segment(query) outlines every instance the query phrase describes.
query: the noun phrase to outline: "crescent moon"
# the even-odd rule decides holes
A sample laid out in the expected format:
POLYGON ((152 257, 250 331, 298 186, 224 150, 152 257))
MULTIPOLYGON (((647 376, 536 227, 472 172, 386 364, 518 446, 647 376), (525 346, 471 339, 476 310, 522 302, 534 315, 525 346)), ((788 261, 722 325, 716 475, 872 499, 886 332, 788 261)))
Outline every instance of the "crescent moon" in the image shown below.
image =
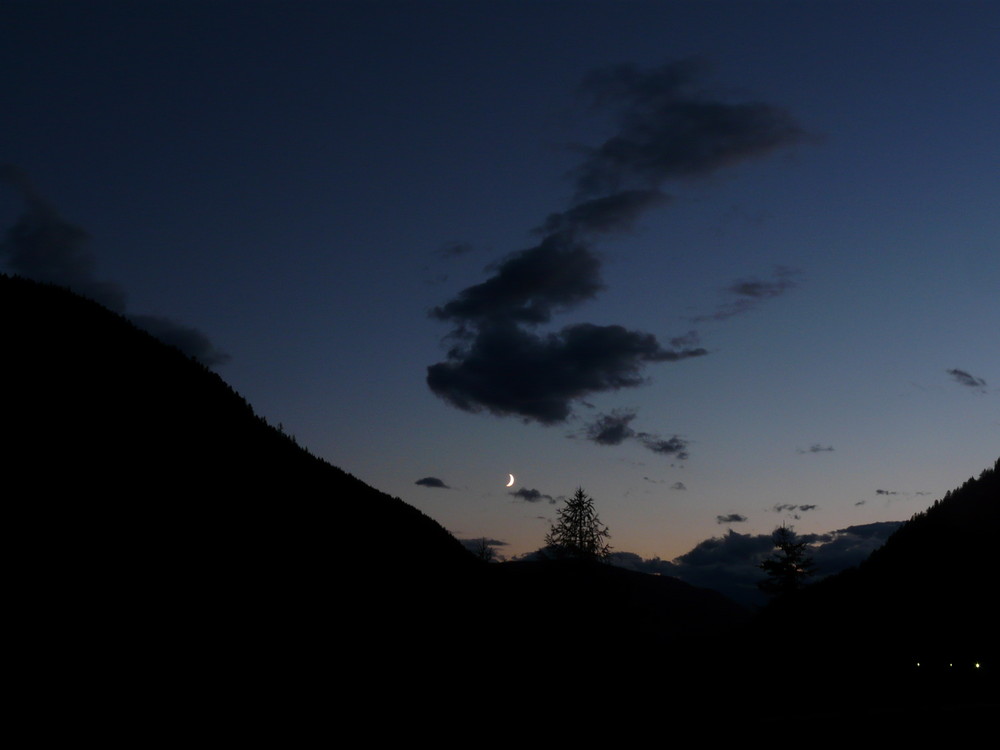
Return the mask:
POLYGON ((506 486, 510 487, 514 484, 515 480, 515 478, 513 474, 509 474, 509 480, 506 486))

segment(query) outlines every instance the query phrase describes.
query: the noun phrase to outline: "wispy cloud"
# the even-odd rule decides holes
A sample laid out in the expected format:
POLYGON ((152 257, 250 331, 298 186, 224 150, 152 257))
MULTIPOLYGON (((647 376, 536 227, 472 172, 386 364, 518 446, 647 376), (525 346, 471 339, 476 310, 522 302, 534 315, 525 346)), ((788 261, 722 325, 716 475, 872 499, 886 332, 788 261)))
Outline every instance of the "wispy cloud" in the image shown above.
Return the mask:
POLYGON ((829 452, 833 452, 835 449, 831 446, 826 446, 816 443, 805 449, 800 448, 796 450, 800 454, 811 454, 829 452))
POLYGON ((778 267, 773 272, 771 279, 743 279, 735 281, 722 291, 726 299, 718 305, 714 312, 693 317, 693 322, 719 321, 747 313, 757 308, 762 302, 782 295, 797 286, 796 278, 800 272, 787 267, 778 267))
POLYGON ((783 514, 792 519, 797 520, 801 519, 801 513, 808 512, 814 510, 818 507, 816 504, 774 504, 771 509, 773 512, 783 514))
POLYGON ((950 369, 946 371, 952 378, 956 382, 963 386, 985 393, 987 384, 983 378, 974 376, 966 371, 959 369, 950 369))

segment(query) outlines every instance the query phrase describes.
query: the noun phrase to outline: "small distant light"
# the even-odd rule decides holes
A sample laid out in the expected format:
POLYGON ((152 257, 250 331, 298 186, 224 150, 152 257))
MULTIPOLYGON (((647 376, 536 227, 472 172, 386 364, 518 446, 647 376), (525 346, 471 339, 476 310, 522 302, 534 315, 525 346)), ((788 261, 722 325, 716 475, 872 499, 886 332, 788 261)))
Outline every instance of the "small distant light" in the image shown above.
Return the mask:
POLYGON ((981 665, 979 662, 974 663, 974 668, 978 669, 982 666, 981 665))

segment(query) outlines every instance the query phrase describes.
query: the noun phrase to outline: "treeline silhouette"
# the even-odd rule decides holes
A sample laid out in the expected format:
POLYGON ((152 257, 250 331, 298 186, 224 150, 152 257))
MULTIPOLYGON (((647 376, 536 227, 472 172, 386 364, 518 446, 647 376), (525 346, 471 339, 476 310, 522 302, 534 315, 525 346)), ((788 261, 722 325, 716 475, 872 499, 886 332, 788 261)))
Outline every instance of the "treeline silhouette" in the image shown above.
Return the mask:
MULTIPOLYGON (((4 450, 2 470, 10 557, 10 624, 22 668, 11 672, 25 711, 38 713, 42 727, 55 711, 77 730, 89 726, 104 732, 156 727, 158 736, 185 735, 198 723, 228 733, 288 741, 325 723, 378 715, 400 730, 469 726, 514 740, 522 730, 541 738, 535 710, 523 711, 525 696, 540 695, 546 712, 576 711, 581 701, 596 702, 606 720, 573 728, 546 724, 552 740, 622 738, 665 714, 680 722, 723 713, 745 722, 811 720, 821 707, 844 718, 854 709, 840 698, 883 688, 899 691, 892 708, 901 711, 917 657, 929 666, 976 656, 996 646, 995 570, 989 536, 997 528, 997 466, 965 484, 907 523, 864 565, 775 601, 756 617, 716 592, 591 561, 573 559, 489 564, 475 557, 433 519, 320 459, 262 418, 217 374, 96 304, 58 287, 0 275, 4 450), (810 695, 776 712, 760 681, 787 678, 810 683, 810 695), (837 664, 838 676, 817 680, 817 659, 837 664)), ((982 673, 934 702, 978 706, 984 691, 982 673)))

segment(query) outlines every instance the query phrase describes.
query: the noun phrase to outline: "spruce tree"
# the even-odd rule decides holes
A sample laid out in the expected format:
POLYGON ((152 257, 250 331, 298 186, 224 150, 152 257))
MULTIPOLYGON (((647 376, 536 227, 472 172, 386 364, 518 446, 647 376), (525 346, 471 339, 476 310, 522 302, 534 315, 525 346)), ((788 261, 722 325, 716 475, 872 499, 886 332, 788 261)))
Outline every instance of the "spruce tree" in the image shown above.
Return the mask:
POLYGON ((791 528, 781 526, 772 533, 775 550, 771 557, 760 563, 759 567, 769 576, 758 584, 764 592, 774 595, 783 595, 799 590, 814 570, 813 560, 806 554, 806 542, 800 540, 791 528))
POLYGON ((610 554, 610 547, 604 540, 610 536, 608 528, 602 524, 595 509, 593 499, 586 494, 581 487, 576 492, 558 512, 558 519, 552 526, 545 539, 546 545, 562 556, 594 560, 605 560, 610 554))

